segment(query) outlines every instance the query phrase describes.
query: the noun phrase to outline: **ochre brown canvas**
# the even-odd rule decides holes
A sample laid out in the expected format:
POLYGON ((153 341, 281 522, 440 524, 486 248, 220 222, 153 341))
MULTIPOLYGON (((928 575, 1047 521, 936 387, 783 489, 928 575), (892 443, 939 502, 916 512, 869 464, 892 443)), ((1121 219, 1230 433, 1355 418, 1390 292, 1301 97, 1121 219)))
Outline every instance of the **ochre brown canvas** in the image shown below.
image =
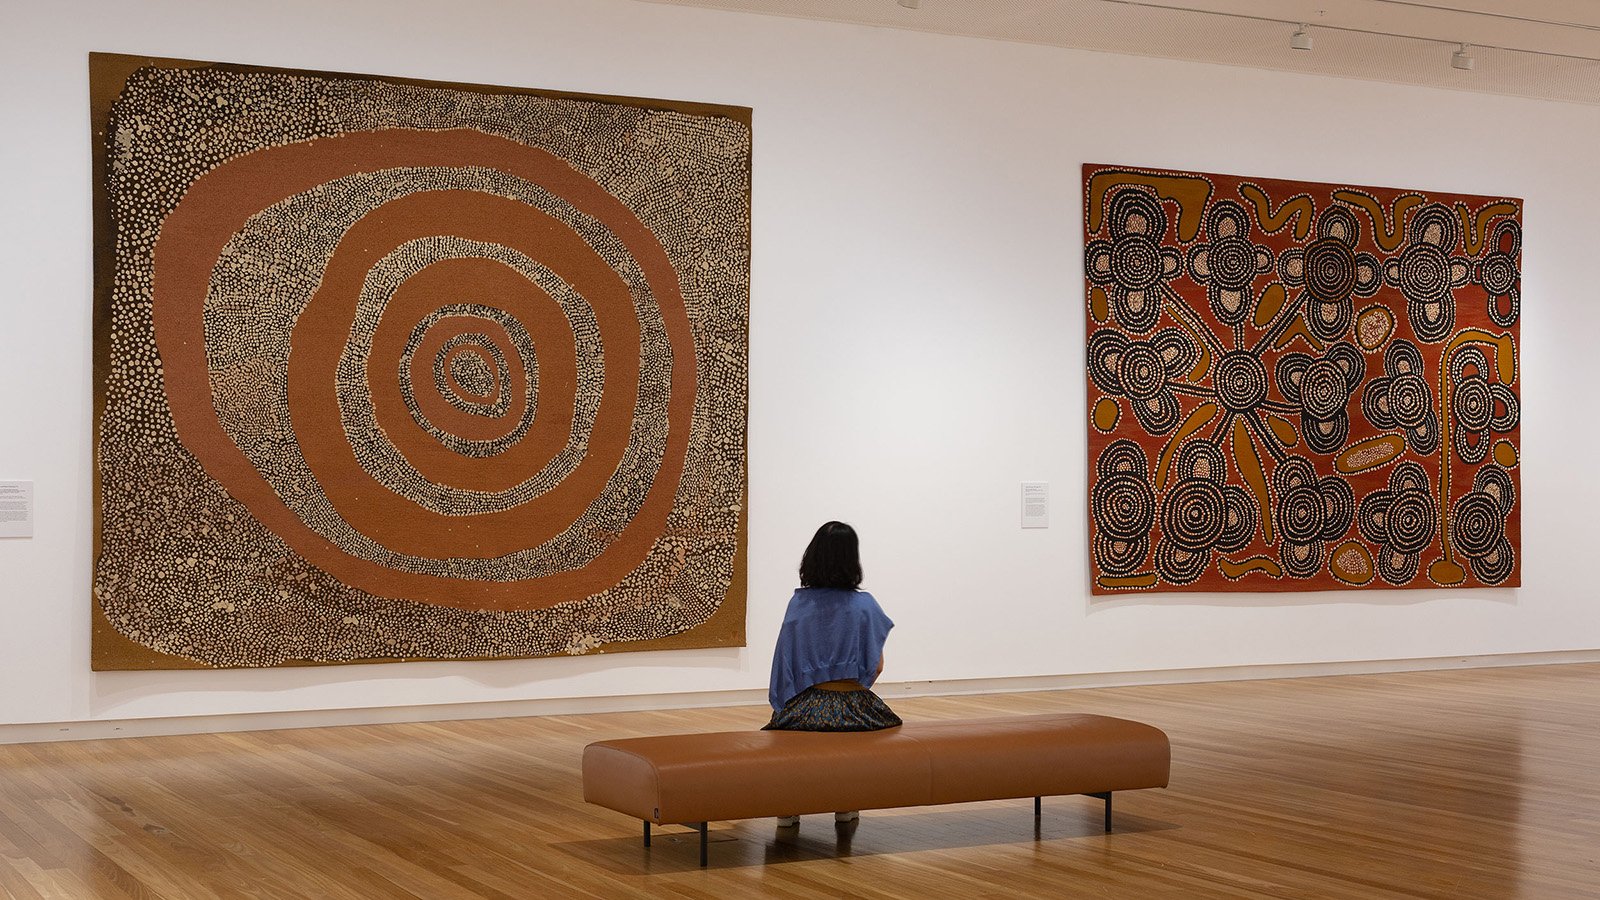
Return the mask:
POLYGON ((94 662, 97 669, 275 665, 413 659, 502 658, 639 649, 743 645, 750 155, 749 109, 95 54, 91 58, 96 148, 96 539, 94 662))
POLYGON ((1520 586, 1520 402, 1519 357, 1521 201, 1516 199, 1085 164, 1084 172, 1091 569, 1093 592, 1286 590, 1520 586))

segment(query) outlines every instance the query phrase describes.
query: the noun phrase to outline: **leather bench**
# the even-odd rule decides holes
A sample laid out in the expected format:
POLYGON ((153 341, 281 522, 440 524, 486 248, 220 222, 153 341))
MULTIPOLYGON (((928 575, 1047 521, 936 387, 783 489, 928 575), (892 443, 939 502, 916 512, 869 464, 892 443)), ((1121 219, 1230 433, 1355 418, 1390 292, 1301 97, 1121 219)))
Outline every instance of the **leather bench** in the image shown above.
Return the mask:
POLYGON ((1041 796, 1087 794, 1105 800, 1105 831, 1111 831, 1111 794, 1116 791, 1168 786, 1171 750, 1167 736, 1157 728, 1128 720, 1089 714, 1052 714, 968 720, 914 722, 877 732, 840 733, 753 731, 674 735, 602 741, 586 746, 582 763, 584 800, 643 820, 645 846, 649 846, 651 824, 691 824, 700 832, 700 864, 707 864, 707 823, 712 821, 1033 797, 1038 816, 1041 796))

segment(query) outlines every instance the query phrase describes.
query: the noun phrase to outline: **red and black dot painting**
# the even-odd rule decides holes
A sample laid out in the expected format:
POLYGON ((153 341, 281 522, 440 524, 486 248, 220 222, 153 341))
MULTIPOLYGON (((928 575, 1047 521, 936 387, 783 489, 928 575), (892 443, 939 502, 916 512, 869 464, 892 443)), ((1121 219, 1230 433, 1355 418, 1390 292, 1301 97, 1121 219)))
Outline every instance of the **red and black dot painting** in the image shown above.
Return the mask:
POLYGON ((1093 593, 1156 591, 1267 591, 1520 586, 1520 334, 1522 202, 1518 199, 1085 164, 1084 177, 1091 578, 1093 593))
POLYGON ((749 109, 95 54, 91 59, 97 139, 96 540, 94 664, 99 668, 254 666, 382 660, 497 658, 743 644, 751 130, 749 109))

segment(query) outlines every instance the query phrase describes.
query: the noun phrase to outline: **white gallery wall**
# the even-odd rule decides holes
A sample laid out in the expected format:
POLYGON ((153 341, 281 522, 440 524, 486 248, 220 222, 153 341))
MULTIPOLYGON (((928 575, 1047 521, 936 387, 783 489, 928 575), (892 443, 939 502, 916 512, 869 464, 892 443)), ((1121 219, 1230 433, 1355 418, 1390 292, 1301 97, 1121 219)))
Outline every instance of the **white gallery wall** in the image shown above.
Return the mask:
POLYGON ((63 730, 116 720, 562 699, 575 709, 723 696, 757 701, 800 552, 818 523, 840 517, 861 530, 867 583, 896 621, 884 681, 921 684, 1193 669, 1590 651, 1600 648, 1600 602, 1591 565, 1600 553, 1600 430, 1593 400, 1599 378, 1600 108, 611 0, 285 0, 266 4, 222 0, 8 3, 0 58, 0 479, 35 481, 35 537, 0 541, 0 727, 61 722, 63 730), (91 203, 87 58, 90 50, 753 106, 754 200, 749 497, 750 647, 533 660, 219 671, 92 673, 89 669, 89 593, 92 562, 91 203), (1525 197, 1523 358, 1523 586, 1519 589, 1093 597, 1087 586, 1081 171, 1085 161, 1525 197), (1019 482, 1051 483, 1051 528, 1019 529, 1019 482))

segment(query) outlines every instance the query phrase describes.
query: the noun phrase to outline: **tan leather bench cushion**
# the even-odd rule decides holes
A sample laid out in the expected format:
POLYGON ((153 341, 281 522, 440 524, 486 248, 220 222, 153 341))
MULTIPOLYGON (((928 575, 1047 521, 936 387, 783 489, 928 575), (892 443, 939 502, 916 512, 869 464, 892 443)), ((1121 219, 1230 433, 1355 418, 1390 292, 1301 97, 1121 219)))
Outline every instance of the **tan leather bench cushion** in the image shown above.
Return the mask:
POLYGON ((625 739, 589 744, 583 758, 584 800, 658 824, 696 822, 1049 795, 1102 792, 1166 786, 1170 764, 1169 741, 1160 729, 1132 721, 1083 713, 917 723, 879 732, 833 733, 748 731, 625 739))
POLYGON ((1066 714, 927 723, 915 729, 915 740, 929 746, 932 763, 931 802, 936 804, 1022 797, 1078 794, 1167 786, 1170 767, 1170 746, 1165 733, 1151 726, 1118 718, 1079 714, 1066 714))

